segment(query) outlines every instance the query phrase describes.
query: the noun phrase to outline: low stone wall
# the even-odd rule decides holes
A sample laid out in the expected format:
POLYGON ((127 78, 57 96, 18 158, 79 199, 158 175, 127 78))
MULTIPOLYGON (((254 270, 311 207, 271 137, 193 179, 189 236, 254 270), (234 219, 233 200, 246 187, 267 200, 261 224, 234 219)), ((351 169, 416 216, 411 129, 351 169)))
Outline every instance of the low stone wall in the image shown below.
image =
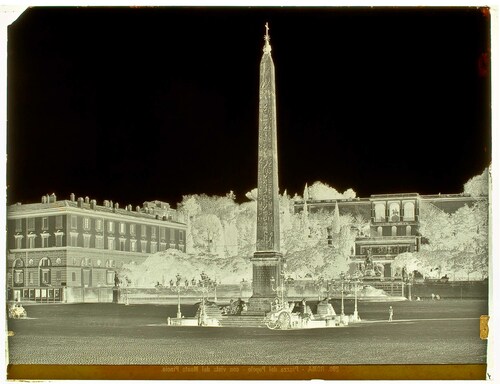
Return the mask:
MULTIPOLYGON (((412 301, 417 297, 428 299, 432 298, 432 294, 441 296, 441 298, 484 299, 488 298, 488 280, 484 281, 477 281, 433 282, 412 283, 411 290, 412 301)), ((408 298, 409 291, 408 286, 405 293, 408 298)))

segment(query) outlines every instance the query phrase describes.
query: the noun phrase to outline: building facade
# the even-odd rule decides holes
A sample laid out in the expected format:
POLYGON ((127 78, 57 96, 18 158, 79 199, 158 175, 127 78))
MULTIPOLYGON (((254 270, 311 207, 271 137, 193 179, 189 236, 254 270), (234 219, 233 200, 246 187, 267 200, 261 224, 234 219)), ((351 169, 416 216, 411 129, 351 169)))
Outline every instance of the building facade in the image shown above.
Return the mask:
POLYGON ((158 201, 145 202, 142 207, 137 206, 135 210, 129 205, 121 209, 118 204, 105 200, 102 206, 87 197, 75 199, 73 193, 68 200, 57 200, 55 194, 42 197, 41 203, 29 204, 17 204, 7 207, 7 287, 9 300, 44 302, 72 302, 111 301, 116 272, 125 264, 130 263, 140 264, 151 254, 171 248, 185 251, 186 226, 182 216, 166 203, 158 201))
POLYGON ((402 271, 392 268, 392 262, 398 254, 409 252, 419 252, 422 239, 419 230, 421 205, 429 203, 447 213, 452 213, 466 205, 472 206, 475 202, 482 198, 474 197, 464 194, 452 194, 420 195, 416 193, 402 193, 400 194, 380 194, 372 195, 368 198, 341 199, 335 200, 307 200, 305 205, 303 201, 296 201, 294 209, 295 213, 302 212, 305 206, 309 212, 317 212, 321 210, 333 212, 337 204, 341 215, 350 214, 354 217, 361 216, 369 225, 369 231, 359 233, 356 238, 351 257, 351 273, 357 270, 364 272, 367 262, 375 264, 376 277, 383 278, 401 277, 402 271))

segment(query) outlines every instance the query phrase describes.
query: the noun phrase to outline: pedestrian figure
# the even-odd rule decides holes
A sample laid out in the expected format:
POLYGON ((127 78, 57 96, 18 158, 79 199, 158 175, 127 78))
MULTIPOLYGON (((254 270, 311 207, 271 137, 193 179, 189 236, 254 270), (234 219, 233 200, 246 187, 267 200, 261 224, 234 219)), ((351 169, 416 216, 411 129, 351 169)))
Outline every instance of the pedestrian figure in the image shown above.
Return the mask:
POLYGON ((389 308, 389 320, 387 321, 392 322, 393 316, 393 309, 391 305, 389 308))
POLYGON ((432 300, 436 299, 435 298, 435 296, 433 292, 431 295, 432 300))
POLYGON ((436 296, 436 300, 440 300, 440 296, 438 293, 436 296))

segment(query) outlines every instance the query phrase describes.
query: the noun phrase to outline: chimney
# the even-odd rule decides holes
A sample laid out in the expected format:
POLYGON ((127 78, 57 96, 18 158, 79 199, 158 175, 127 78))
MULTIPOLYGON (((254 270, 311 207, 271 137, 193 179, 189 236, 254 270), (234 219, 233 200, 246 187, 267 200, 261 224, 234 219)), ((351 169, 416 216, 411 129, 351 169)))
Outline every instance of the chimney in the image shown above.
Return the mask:
POLYGON ((82 197, 79 197, 78 200, 77 204, 78 208, 82 208, 83 206, 83 201, 84 201, 82 197))
POLYGON ((140 212, 140 206, 136 206, 136 212, 140 212))
POLYGON ((167 221, 167 216, 163 216, 163 221, 167 221))
POLYGON ((88 196, 86 196, 85 199, 85 203, 88 204, 89 204, 90 200, 88 196))
POLYGON ((76 194, 72 193, 70 195, 70 201, 74 202, 75 200, 75 195, 76 194))
POLYGON ((90 208, 94 210, 96 209, 96 201, 97 200, 93 199, 91 200, 90 201, 90 208))
POLYGON ((119 209, 119 203, 115 203, 114 207, 115 209, 119 209))
POLYGON ((50 201, 51 203, 55 203, 57 201, 55 193, 52 193, 50 197, 50 201))
POLYGON ((41 202, 43 203, 47 203, 47 198, 44 194, 44 196, 42 196, 41 202))
POLYGON ((131 204, 128 205, 128 210, 131 211, 133 210, 131 209, 133 209, 131 204))
POLYGON ((108 200, 104 200, 103 204, 104 206, 104 207, 108 208, 109 206, 109 201, 108 200))

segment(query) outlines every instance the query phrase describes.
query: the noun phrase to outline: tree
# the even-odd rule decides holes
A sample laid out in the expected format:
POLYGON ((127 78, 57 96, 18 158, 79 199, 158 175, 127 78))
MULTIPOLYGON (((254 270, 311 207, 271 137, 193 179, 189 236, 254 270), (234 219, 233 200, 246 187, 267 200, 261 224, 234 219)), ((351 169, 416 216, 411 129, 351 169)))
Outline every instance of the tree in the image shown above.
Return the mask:
POLYGON ((199 249, 209 254, 214 253, 219 253, 216 251, 220 251, 221 240, 223 233, 222 225, 220 219, 215 214, 209 213, 205 213, 196 217, 192 222, 192 227, 193 237, 195 241, 194 246, 199 249))
POLYGON ((485 196, 489 196, 489 168, 485 168, 482 174, 473 177, 466 182, 464 186, 464 193, 469 194, 474 197, 485 196))
POLYGON ((338 203, 336 202, 333 216, 332 225, 332 233, 337 234, 341 233, 340 232, 340 223, 338 203))
POLYGON ((403 269, 407 271, 407 273, 411 273, 416 270, 422 273, 423 269, 423 264, 421 259, 419 253, 405 252, 397 255, 392 263, 393 270, 403 270, 403 269))

